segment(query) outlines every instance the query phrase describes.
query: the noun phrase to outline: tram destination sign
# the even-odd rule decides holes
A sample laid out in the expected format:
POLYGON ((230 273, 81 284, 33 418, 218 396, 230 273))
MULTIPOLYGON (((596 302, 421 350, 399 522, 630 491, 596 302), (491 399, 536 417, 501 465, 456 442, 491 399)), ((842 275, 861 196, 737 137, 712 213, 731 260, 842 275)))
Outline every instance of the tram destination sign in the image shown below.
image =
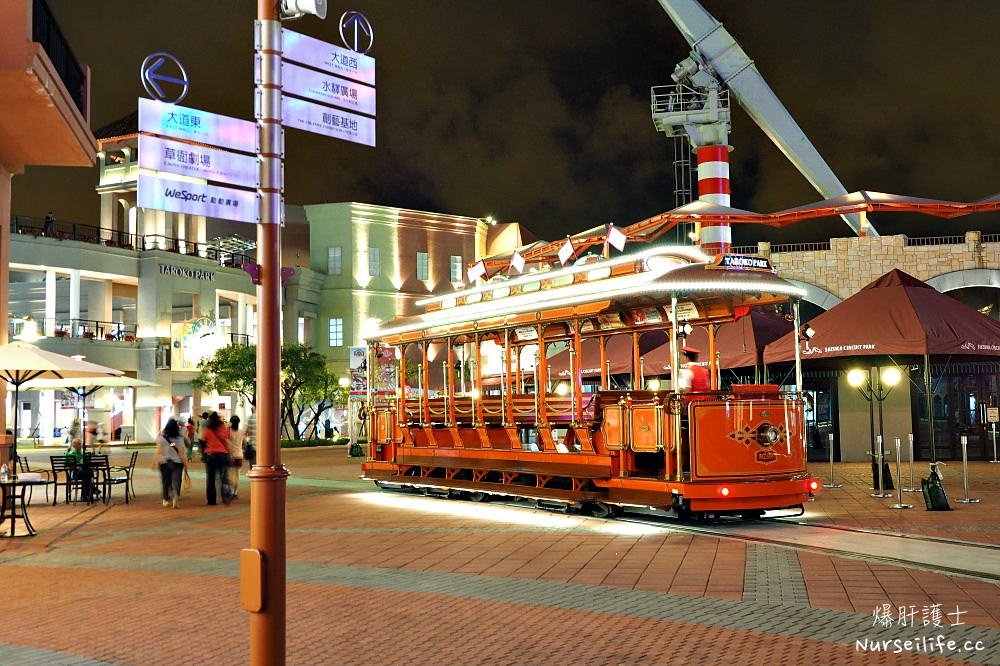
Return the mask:
POLYGON ((358 112, 372 116, 376 115, 375 88, 286 62, 282 62, 282 88, 283 92, 358 112))
POLYGON ((373 147, 375 146, 375 120, 346 111, 317 104, 303 100, 282 95, 282 124, 287 127, 304 130, 373 147))
POLYGON ((256 157, 142 134, 139 137, 139 168, 231 184, 256 189, 259 185, 259 163, 256 157))
POLYGON ((144 98, 139 98, 139 132, 206 144, 222 148, 251 153, 258 153, 257 127, 254 122, 207 112, 174 104, 168 104, 144 98))
POLYGON ((137 203, 138 207, 177 213, 199 215, 241 222, 256 223, 259 219, 259 195, 253 191, 185 181, 160 178, 140 173, 138 180, 138 190, 137 203))
POLYGON ((288 60, 304 64, 310 67, 375 86, 375 58, 310 37, 306 35, 282 28, 282 58, 288 60))

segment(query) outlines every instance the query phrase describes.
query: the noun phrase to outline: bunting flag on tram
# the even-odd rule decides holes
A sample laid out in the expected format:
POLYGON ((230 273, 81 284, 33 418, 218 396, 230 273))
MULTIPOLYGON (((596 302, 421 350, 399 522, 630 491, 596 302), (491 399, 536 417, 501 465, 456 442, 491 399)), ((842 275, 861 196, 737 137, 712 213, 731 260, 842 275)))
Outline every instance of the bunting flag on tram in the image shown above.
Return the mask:
POLYGON ((628 237, 619 228, 615 227, 613 223, 609 223, 607 226, 606 238, 605 245, 611 245, 619 251, 624 251, 625 245, 628 237))
POLYGON ((561 265, 565 265, 570 258, 576 253, 571 239, 567 237, 566 243, 561 248, 558 253, 558 257, 561 265))
POLYGON ((487 271, 484 261, 482 259, 468 269, 467 275, 470 283, 474 283, 477 279, 486 275, 487 271))
POLYGON ((525 259, 521 256, 517 250, 514 250, 510 263, 510 267, 516 270, 520 273, 522 273, 525 266, 525 259))

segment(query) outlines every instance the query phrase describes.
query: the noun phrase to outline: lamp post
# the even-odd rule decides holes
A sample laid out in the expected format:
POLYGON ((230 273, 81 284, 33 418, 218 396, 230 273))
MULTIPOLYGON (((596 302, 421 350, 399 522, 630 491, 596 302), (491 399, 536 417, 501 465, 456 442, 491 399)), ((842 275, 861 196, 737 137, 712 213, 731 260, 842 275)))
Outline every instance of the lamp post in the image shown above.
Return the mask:
POLYGON ((250 612, 250 662, 252 666, 283 666, 286 655, 286 528, 285 518, 287 471, 281 463, 279 401, 280 397, 281 311, 280 225, 283 215, 282 81, 281 77, 282 35, 281 19, 311 14, 324 18, 326 14, 326 0, 257 0, 259 40, 256 56, 259 61, 259 83, 256 90, 260 103, 258 125, 260 176, 259 201, 260 213, 257 235, 259 273, 258 300, 257 387, 258 460, 248 475, 251 485, 250 547, 242 550, 240 556, 241 607, 250 612))
MULTIPOLYGON (((894 386, 901 380, 901 374, 898 368, 890 367, 880 372, 881 368, 873 367, 868 371, 857 369, 851 369, 848 374, 848 383, 857 388, 859 392, 869 403, 871 450, 873 457, 873 486, 876 486, 877 493, 873 493, 872 497, 891 497, 892 493, 885 493, 884 476, 884 435, 882 402, 888 397, 894 386), (877 402, 878 412, 879 433, 876 447, 874 407, 877 402), (874 469, 877 464, 877 475, 874 469)), ((890 474, 889 481, 891 487, 892 480, 890 474)))

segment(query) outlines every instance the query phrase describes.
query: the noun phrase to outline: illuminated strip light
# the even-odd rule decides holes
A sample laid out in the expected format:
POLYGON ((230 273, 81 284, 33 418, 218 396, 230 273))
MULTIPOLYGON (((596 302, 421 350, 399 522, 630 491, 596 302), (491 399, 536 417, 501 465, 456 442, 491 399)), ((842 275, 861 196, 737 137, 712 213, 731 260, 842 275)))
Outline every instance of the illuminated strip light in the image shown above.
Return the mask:
MULTIPOLYGON (((528 273, 515 279, 503 281, 502 285, 511 287, 561 276, 587 272, 598 267, 613 267, 618 265, 632 263, 653 256, 666 255, 690 260, 695 263, 702 263, 711 261, 712 257, 705 254, 695 247, 685 246, 652 248, 638 253, 603 261, 598 265, 591 263, 582 264, 542 273, 528 273)), ((416 302, 417 307, 435 303, 439 303, 451 298, 461 297, 480 292, 487 292, 498 287, 498 283, 494 282, 444 295, 426 298, 416 302)))
POLYGON ((657 292, 698 291, 764 292, 801 297, 807 295, 805 290, 790 284, 765 285, 723 281, 650 283, 673 269, 668 269, 655 273, 650 272, 625 276, 614 279, 603 285, 601 291, 595 295, 593 285, 579 284, 554 292, 537 292, 510 300, 502 314, 496 312, 497 302, 488 302, 446 310, 441 310, 421 315, 422 320, 411 324, 378 330, 376 336, 400 335, 404 333, 476 320, 488 315, 493 319, 538 310, 543 307, 570 306, 607 298, 617 298, 638 294, 649 294, 657 292), (611 289, 615 285, 625 283, 625 288, 611 289), (540 298, 546 295, 550 298, 540 298))

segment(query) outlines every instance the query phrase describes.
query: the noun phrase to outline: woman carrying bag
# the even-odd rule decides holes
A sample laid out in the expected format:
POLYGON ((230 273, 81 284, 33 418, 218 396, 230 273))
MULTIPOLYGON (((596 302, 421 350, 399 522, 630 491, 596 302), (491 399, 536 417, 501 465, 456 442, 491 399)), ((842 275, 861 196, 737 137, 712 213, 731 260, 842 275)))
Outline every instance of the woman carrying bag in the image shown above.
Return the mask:
POLYGON ((209 415, 206 427, 203 431, 202 436, 206 442, 204 451, 207 471, 206 496, 208 505, 217 505, 216 480, 220 480, 222 499, 224 504, 229 505, 232 499, 228 476, 229 472, 230 460, 228 444, 229 438, 229 429, 222 421, 217 412, 213 412, 209 415))
POLYGON ((187 458, 185 452, 185 440, 175 419, 170 418, 157 438, 157 454, 154 460, 153 469, 159 469, 161 475, 162 489, 162 503, 164 507, 172 505, 174 509, 179 508, 179 499, 181 491, 182 478, 187 472, 187 458))

